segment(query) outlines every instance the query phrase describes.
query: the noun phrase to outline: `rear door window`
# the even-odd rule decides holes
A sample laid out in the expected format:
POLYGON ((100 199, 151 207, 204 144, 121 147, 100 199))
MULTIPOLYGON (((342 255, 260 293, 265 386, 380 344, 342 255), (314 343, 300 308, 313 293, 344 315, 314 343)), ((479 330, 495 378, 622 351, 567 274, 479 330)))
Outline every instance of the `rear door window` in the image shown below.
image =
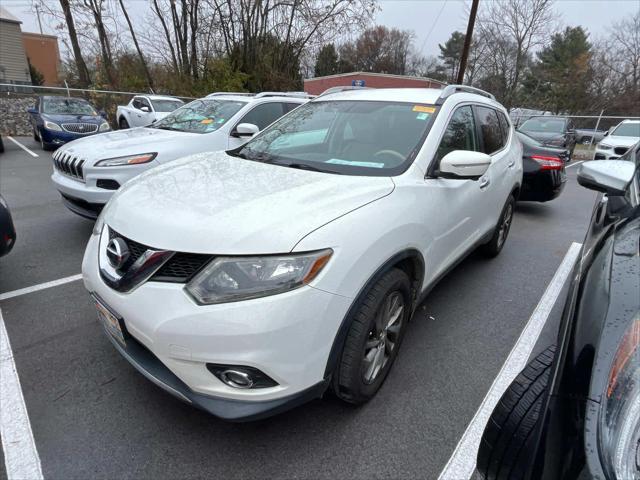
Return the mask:
POLYGON ((511 126, 506 116, 503 112, 498 111, 498 116, 503 136, 503 143, 506 144, 509 138, 511 127, 511 126))
POLYGON ((247 123, 256 125, 261 130, 262 130, 279 118, 285 113, 284 104, 279 102, 270 102, 258 105, 245 115, 239 123, 247 123))
POLYGON ((486 107, 480 106, 476 106, 477 117, 483 142, 483 152, 490 155, 503 148, 505 144, 500 124, 496 110, 486 107))

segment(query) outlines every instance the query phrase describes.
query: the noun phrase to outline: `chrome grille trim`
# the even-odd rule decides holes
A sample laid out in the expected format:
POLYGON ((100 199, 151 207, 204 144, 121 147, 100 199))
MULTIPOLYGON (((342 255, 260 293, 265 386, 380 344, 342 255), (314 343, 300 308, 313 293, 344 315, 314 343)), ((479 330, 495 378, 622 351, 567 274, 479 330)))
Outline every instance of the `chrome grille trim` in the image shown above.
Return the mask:
POLYGON ((61 127, 66 131, 71 133, 82 134, 89 134, 94 133, 98 130, 99 126, 96 124, 78 122, 80 123, 69 123, 61 124, 61 127))
POLYGON ((65 152, 56 151, 53 155, 53 163, 56 170, 62 174, 79 180, 84 181, 83 167, 85 160, 75 156, 73 156, 65 152))

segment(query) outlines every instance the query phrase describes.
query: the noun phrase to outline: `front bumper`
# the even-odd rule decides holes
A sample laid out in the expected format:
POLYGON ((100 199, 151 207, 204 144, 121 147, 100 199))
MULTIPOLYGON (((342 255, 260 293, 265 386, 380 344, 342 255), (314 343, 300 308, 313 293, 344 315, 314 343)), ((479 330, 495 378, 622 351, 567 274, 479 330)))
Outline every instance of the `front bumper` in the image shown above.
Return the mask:
POLYGON ((74 140, 97 134, 100 132, 95 132, 88 134, 81 134, 64 131, 55 131, 44 128, 41 128, 39 134, 43 142, 48 145, 55 146, 61 146, 74 140))
POLYGON ((327 384, 325 371, 330 351, 338 329, 351 304, 350 299, 307 286, 282 294, 239 302, 205 306, 197 306, 180 284, 148 281, 129 293, 118 293, 103 282, 98 269, 98 236, 92 236, 86 250, 82 270, 86 288, 124 319, 125 328, 132 338, 125 347, 115 344, 119 351, 143 374, 173 394, 222 418, 233 420, 249 420, 276 413, 321 395, 327 384), (206 368, 206 363, 252 367, 260 370, 278 383, 273 388, 237 389, 224 384, 206 368))
MULTIPOLYGON (((594 159, 597 160, 611 160, 621 158, 619 157, 625 153, 616 153, 616 148, 603 149, 598 146, 595 150, 595 154, 594 159)), ((621 149, 623 147, 617 147, 617 149, 621 149)))

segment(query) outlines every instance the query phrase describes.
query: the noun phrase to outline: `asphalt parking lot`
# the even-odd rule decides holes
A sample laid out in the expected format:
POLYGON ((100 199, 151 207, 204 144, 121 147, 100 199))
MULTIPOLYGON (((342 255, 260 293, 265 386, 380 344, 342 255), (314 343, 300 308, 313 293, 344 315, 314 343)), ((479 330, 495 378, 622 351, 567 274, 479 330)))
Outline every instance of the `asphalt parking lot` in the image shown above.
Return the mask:
MULTIPOLYGON (((396 364, 378 395, 367 405, 355 409, 329 396, 275 417, 250 424, 227 424, 176 400, 142 377, 117 353, 103 333, 88 295, 78 280, 0 300, 0 311, 7 330, 45 479, 136 478, 438 478, 573 241, 582 242, 596 195, 576 185, 575 167, 569 167, 569 181, 561 197, 547 204, 519 204, 506 247, 498 258, 489 261, 473 253, 433 290, 412 321, 396 364)), ((12 211, 18 234, 16 248, 0 261, 0 295, 78 274, 92 223, 66 211, 51 183, 51 153, 42 151, 31 138, 16 139, 39 156, 34 157, 5 139, 6 152, 0 156, 0 189, 12 211)), ((536 350, 553 342, 564 297, 562 293, 546 324, 536 350)), ((6 472, 0 468, 0 478, 6 478, 6 472)))

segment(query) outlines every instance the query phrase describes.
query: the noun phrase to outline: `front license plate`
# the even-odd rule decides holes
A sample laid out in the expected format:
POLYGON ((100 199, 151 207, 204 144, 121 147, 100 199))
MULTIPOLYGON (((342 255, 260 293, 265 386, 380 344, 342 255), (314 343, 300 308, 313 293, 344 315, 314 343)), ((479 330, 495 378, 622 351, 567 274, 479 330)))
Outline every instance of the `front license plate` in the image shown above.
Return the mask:
POLYGON ((98 317, 101 322, 110 334, 124 346, 126 345, 124 333, 122 325, 122 320, 117 316, 99 300, 94 297, 94 301, 97 309, 98 317))

